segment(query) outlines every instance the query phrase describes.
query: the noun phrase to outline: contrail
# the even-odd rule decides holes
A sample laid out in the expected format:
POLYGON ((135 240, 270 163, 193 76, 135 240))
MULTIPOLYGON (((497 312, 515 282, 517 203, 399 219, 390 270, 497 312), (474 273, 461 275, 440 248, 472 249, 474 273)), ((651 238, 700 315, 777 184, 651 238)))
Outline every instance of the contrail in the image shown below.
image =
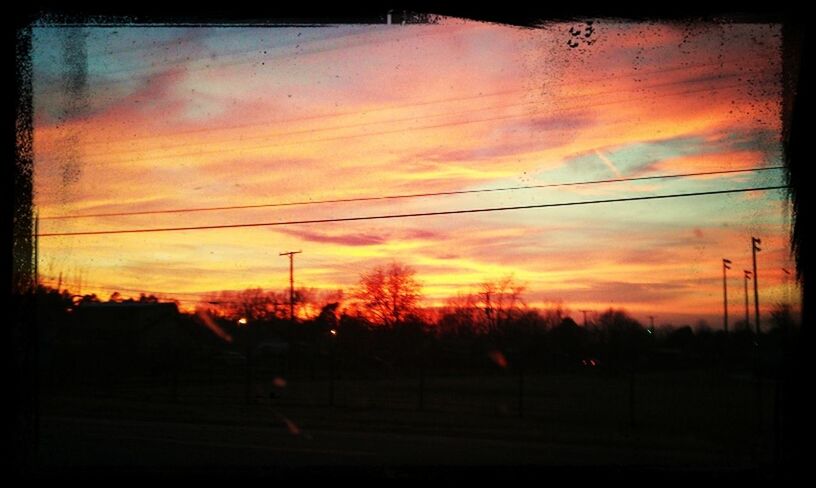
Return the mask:
POLYGON ((593 150, 600 160, 605 163, 608 168, 618 177, 622 177, 622 175, 618 169, 614 165, 606 156, 602 154, 598 149, 593 150))

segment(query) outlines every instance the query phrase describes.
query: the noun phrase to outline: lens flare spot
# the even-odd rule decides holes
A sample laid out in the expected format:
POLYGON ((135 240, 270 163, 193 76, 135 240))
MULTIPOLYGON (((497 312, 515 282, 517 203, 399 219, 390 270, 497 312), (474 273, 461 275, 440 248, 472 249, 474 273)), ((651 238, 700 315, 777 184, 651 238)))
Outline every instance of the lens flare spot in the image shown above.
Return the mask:
POLYGON ((300 429, 294 422, 289 419, 285 417, 282 418, 282 419, 287 428, 287 429, 292 435, 297 436, 301 434, 301 430, 300 429))
POLYGON ((489 351, 488 355, 491 360, 501 368, 506 368, 508 364, 506 359, 503 353, 499 351, 489 351))

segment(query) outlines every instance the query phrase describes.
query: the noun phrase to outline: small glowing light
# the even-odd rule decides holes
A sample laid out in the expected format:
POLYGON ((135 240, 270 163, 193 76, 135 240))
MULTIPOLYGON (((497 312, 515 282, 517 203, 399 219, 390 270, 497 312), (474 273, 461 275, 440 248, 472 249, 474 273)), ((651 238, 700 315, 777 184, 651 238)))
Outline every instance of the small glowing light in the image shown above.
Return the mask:
POLYGON ((67 313, 71 313, 73 312, 73 308, 69 307, 67 309, 66 307, 66 311, 67 313))
POLYGON ((242 325, 246 325, 248 321, 247 320, 247 319, 242 317, 238 320, 238 324, 242 325))
POLYGON ((331 334, 335 336, 337 335, 337 331, 335 329, 331 329, 330 332, 331 334))
POLYGON ((273 381, 273 385, 276 387, 281 388, 285 388, 287 384, 286 380, 283 378, 279 377, 275 377, 273 381))
POLYGON ((597 365, 596 361, 593 358, 591 361, 590 359, 590 363, 593 367, 597 365))
POLYGON ((647 330, 648 334, 652 335, 651 334, 653 333, 652 330, 647 330))

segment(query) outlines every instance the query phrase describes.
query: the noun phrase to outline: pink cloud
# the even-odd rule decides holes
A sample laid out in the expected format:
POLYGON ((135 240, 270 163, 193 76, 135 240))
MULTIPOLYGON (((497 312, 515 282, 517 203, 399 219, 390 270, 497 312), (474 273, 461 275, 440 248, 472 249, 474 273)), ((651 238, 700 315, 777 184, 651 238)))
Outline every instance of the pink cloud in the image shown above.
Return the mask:
POLYGON ((282 229, 280 232, 297 237, 306 241, 323 243, 338 244, 348 246, 361 246, 378 245, 387 242, 387 238, 378 235, 354 233, 355 234, 331 234, 299 229, 294 230, 290 229, 282 229))

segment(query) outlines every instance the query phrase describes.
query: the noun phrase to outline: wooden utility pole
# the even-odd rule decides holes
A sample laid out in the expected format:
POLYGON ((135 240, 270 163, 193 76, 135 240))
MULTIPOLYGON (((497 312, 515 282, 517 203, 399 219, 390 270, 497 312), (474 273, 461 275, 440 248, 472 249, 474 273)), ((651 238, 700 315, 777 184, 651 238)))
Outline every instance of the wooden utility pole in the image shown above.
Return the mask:
POLYGON ((290 272, 290 320, 294 322, 294 291, 293 268, 293 255, 303 252, 301 250, 295 251, 283 252, 278 255, 282 256, 287 255, 289 256, 290 272))

